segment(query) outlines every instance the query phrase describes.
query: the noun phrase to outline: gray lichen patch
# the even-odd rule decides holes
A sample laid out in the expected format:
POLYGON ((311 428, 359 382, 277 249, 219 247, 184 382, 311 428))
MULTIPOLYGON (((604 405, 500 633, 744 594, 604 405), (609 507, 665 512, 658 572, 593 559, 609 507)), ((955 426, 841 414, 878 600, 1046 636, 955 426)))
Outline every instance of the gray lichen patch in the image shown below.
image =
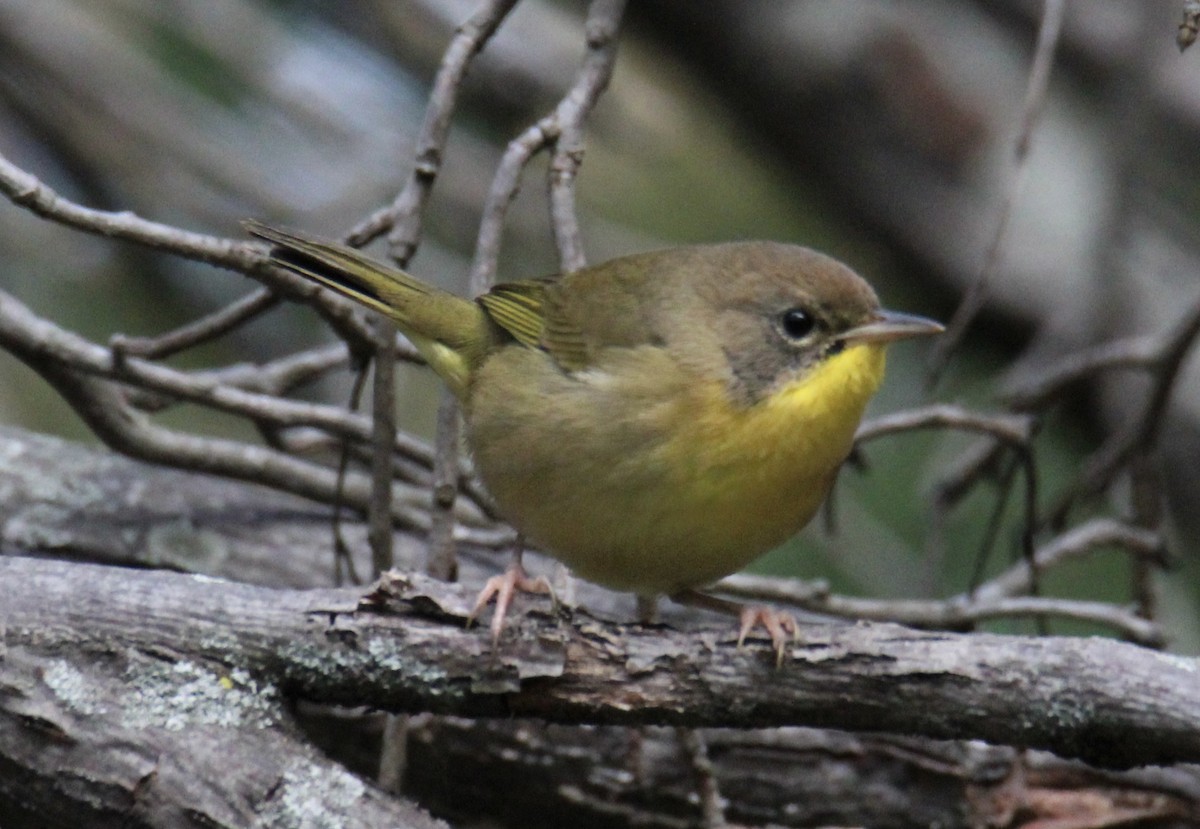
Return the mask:
POLYGON ((285 770, 274 798, 267 804, 253 826, 260 827, 283 827, 287 829, 341 829, 345 824, 345 816, 352 813, 353 807, 367 792, 365 784, 352 774, 336 767, 320 766, 304 758, 294 758, 285 770))
POLYGON ((53 660, 42 673, 42 680, 60 702, 74 713, 86 716, 103 715, 107 713, 107 709, 102 700, 102 696, 92 681, 69 663, 63 660, 53 660))
POLYGON ((369 676, 390 675, 398 678, 413 678, 434 693, 447 685, 449 675, 443 668, 426 660, 411 658, 400 643, 380 637, 371 636, 354 648, 333 648, 299 640, 288 644, 281 655, 285 660, 304 672, 325 676, 333 683, 338 683, 348 676, 369 676))
POLYGON ((131 728, 162 728, 173 731, 198 726, 265 729, 279 723, 279 703, 277 690, 269 684, 261 685, 240 668, 224 673, 190 661, 169 663, 144 661, 130 665, 126 673, 129 693, 125 696, 121 718, 131 728))

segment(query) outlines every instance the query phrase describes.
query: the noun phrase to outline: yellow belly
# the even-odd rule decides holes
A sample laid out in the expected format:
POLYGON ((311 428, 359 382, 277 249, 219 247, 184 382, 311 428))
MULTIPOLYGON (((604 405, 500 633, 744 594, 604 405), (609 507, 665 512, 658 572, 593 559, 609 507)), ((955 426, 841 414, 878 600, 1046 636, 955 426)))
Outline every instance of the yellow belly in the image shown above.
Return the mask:
POLYGON ((884 347, 861 344, 840 353, 766 399, 748 407, 730 401, 723 384, 686 376, 658 349, 633 349, 613 366, 569 378, 547 364, 545 355, 528 349, 509 349, 483 365, 467 411, 469 433, 478 470, 507 518, 534 543, 592 582, 642 594, 667 593, 706 584, 738 570, 803 527, 818 509, 848 451, 865 406, 883 376, 884 347), (529 383, 494 383, 491 372, 520 372, 529 383))

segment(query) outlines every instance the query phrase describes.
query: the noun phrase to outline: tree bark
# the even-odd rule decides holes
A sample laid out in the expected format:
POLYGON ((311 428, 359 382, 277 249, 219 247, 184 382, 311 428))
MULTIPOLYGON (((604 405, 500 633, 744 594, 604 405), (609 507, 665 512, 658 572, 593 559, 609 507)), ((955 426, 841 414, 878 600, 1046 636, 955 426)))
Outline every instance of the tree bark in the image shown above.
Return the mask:
MULTIPOLYGON (((12 556, 0 560, 4 646, 0 669, 0 810, 4 826, 108 825, 171 826, 207 819, 218 825, 320 825, 283 815, 305 796, 322 805, 337 825, 429 825, 429 818, 320 756, 292 720, 296 702, 448 714, 477 720, 420 717, 411 732, 408 790, 445 816, 508 816, 529 799, 579 825, 695 825, 695 774, 669 725, 736 729, 704 732, 728 815, 739 820, 802 825, 816 821, 894 825, 970 825, 977 810, 1013 808, 1047 786, 1026 770, 1024 796, 1014 796, 1010 773, 1038 755, 909 737, 865 736, 872 731, 1038 747, 1108 767, 1200 760, 1200 694, 1194 681, 1196 662, 1109 640, 928 633, 885 624, 809 625, 779 670, 765 641, 737 650, 729 622, 690 614, 655 627, 620 624, 582 610, 557 615, 536 598, 521 602, 495 651, 485 631, 462 627, 473 590, 395 573, 376 588, 304 589, 329 577, 325 510, 267 490, 152 467, 50 439, 5 430, 0 432, 0 538, 10 553, 18 546, 41 554, 203 570, 292 585, 270 588, 181 573, 12 556), (768 726, 815 726, 859 733, 756 729, 768 726), (579 726, 628 724, 650 731, 579 726)), ((1058 799, 1085 785, 1133 798, 1154 815, 1196 814, 1200 783, 1190 767, 1109 775, 1049 758, 1058 799)), ((371 739, 348 721, 339 720, 340 737, 371 739)), ((470 574, 478 580, 490 560, 479 550, 470 574)), ((616 604, 600 610, 621 617, 616 604)))
MULTIPOLYGON (((923 632, 888 624, 807 626, 779 669, 764 642, 737 649, 732 627, 687 630, 603 622, 580 610, 559 618, 531 606, 514 617, 495 651, 485 630, 463 628, 471 598, 463 588, 412 574, 391 574, 365 599, 359 589, 277 590, 164 572, 138 571, 11 557, 0 562, 0 590, 9 597, 0 615, 10 651, 32 650, 70 659, 100 650, 122 654, 169 654, 178 665, 215 664, 221 677, 239 670, 268 697, 277 694, 325 703, 472 717, 533 717, 565 723, 745 728, 796 725, 986 741, 1042 749, 1110 768, 1159 763, 1200 761, 1200 687, 1195 682, 1197 662, 1099 638, 1031 637, 923 632)), ((131 659, 124 669, 132 689, 161 678, 131 659)))

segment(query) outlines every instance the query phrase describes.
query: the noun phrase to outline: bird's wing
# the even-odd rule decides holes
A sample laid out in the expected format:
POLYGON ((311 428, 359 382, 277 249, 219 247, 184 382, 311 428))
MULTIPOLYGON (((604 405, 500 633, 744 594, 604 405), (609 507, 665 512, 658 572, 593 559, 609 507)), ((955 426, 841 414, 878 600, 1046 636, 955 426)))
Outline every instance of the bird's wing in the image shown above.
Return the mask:
POLYGON ((574 371, 586 368, 589 363, 588 348, 583 330, 563 312, 563 305, 551 298, 553 279, 530 279, 499 284, 477 299, 493 321, 523 345, 546 350, 564 370, 574 371))

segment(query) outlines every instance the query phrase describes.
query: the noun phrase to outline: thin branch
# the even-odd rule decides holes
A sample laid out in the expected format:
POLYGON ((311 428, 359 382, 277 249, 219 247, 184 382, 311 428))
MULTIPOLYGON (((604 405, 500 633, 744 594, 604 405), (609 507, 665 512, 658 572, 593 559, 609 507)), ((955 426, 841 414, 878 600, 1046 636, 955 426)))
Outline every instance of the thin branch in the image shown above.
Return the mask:
POLYGON ((457 576, 456 551, 454 541, 454 507, 460 483, 460 425, 459 406, 448 390, 443 390, 437 413, 437 424, 431 487, 432 502, 431 511, 431 529, 425 561, 425 573, 436 578, 452 582, 457 576))
POLYGON ((172 226, 146 220, 129 211, 112 212, 87 208, 62 197, 31 174, 21 169, 0 154, 0 191, 14 203, 41 217, 93 234, 135 242, 144 246, 225 268, 242 272, 253 271, 262 264, 263 259, 253 244, 188 232, 172 226))
MULTIPOLYGON (((349 350, 343 342, 337 342, 290 354, 269 362, 257 364, 244 363, 194 371, 189 374, 198 382, 210 382, 271 395, 283 395, 336 369, 345 368, 350 360, 349 350)), ((417 353, 410 345, 402 355, 407 359, 417 353)))
POLYGON ((148 359, 160 359, 215 339, 276 306, 281 299, 278 294, 266 288, 260 288, 255 291, 217 311, 193 321, 175 330, 152 337, 132 337, 117 335, 111 338, 110 347, 115 351, 119 351, 148 359))
POLYGON ((419 238, 419 219, 441 166, 452 117, 457 105, 458 94, 471 61, 483 48, 515 5, 517 0, 486 0, 469 19, 459 26, 445 52, 431 91, 416 143, 414 163, 410 178, 393 203, 377 212, 354 228, 348 236, 347 243, 359 248, 396 226, 398 221, 404 224, 388 238, 393 257, 403 265, 411 258, 419 238))
POLYGON ((986 415, 948 404, 936 404, 926 407, 897 413, 873 419, 862 424, 857 432, 855 442, 856 448, 868 441, 881 436, 914 429, 947 428, 984 434, 1008 447, 1015 455, 1025 474, 1023 511, 1025 515, 1021 536, 1022 553, 1027 561, 1034 562, 1034 533, 1039 523, 1037 515, 1037 469, 1030 440, 1034 432, 1035 420, 1027 414, 986 415))
POLYGON ((1165 638, 1159 626, 1129 609, 1105 603, 1025 596, 1034 587, 1036 575, 1105 547, 1118 547, 1129 551, 1135 560, 1161 563, 1164 550, 1161 537, 1155 532, 1109 519, 1094 519, 1048 542, 1036 551, 1032 568, 1027 560, 1016 561, 1009 569, 969 592, 940 600, 869 599, 831 594, 825 582, 809 582, 741 574, 724 578, 713 589, 734 596, 789 605, 810 612, 850 619, 889 621, 937 629, 965 629, 987 619, 1020 617, 1024 618, 1057 617, 1102 624, 1141 644, 1161 646, 1165 638))
POLYGON ((396 329, 394 322, 377 313, 373 319, 380 344, 375 351, 372 391, 371 476, 371 497, 368 512, 368 540, 372 557, 372 578, 394 567, 394 547, 391 514, 392 488, 394 476, 394 448, 398 434, 396 419, 395 349, 396 329))
POLYGON ((367 419, 337 407, 292 401, 216 383, 202 376, 197 377, 159 364, 133 357, 120 358, 119 354, 92 343, 39 317, 8 294, 0 291, 0 343, 25 359, 64 370, 79 371, 113 380, 137 382, 152 390, 280 427, 301 426, 316 426, 348 439, 369 441, 370 425, 367 419))
POLYGON ((581 66, 571 87, 552 112, 529 127, 509 143, 498 167, 483 208, 469 285, 472 296, 485 292, 495 280, 504 223, 507 211, 519 188, 523 171, 535 154, 552 145, 556 150, 550 173, 552 227, 559 250, 562 271, 572 270, 582 266, 584 261, 574 208, 574 178, 582 159, 581 126, 609 81, 616 52, 616 36, 624 10, 625 0, 592 0, 586 21, 587 47, 581 66), (564 139, 566 129, 572 133, 564 139))
MULTIPOLYGON (((122 402, 120 392, 112 383, 68 372, 59 367, 28 360, 17 348, 11 348, 12 353, 25 361, 53 386, 99 438, 112 448, 136 458, 179 468, 263 484, 326 504, 333 503, 341 496, 334 471, 321 465, 304 461, 274 450, 230 440, 201 437, 164 428, 145 420, 134 419, 122 402)), ((428 524, 428 517, 414 505, 414 492, 403 491, 396 494, 393 504, 393 518, 402 526, 424 529, 428 524)), ((349 475, 344 497, 355 509, 366 510, 370 484, 364 475, 349 475)))
POLYGON ((704 736, 698 729, 680 728, 675 731, 687 755, 691 768, 697 779, 703 829, 726 829, 728 825, 725 814, 724 803, 720 793, 714 765, 708 751, 708 747, 704 736))
POLYGON ((1014 147, 1015 169, 1009 183, 992 238, 979 274, 955 312, 944 335, 935 342, 930 355, 930 385, 935 384, 971 323, 986 302, 990 282, 999 265, 1002 251, 1016 203, 1024 189, 1033 134, 1045 102, 1049 77, 1065 11, 1065 0, 1045 0, 1022 110, 1021 121, 1014 147))
POLYGON ((934 428, 947 428, 986 434, 1012 446, 1026 446, 1032 433, 1033 418, 1018 414, 983 414, 950 404, 936 404, 869 419, 860 426, 855 437, 856 446, 884 436, 909 431, 934 428))
POLYGON ((334 296, 309 281, 271 265, 261 246, 247 241, 237 241, 186 231, 176 227, 146 220, 129 211, 104 211, 85 207, 62 197, 31 174, 21 169, 0 154, 0 192, 15 204, 52 221, 92 234, 133 242, 146 247, 250 275, 267 283, 270 287, 311 305, 350 343, 366 343, 371 338, 361 315, 349 301, 334 296))
POLYGON ((1162 538, 1158 533, 1108 518, 1100 518, 1091 520, 1057 536, 1039 549, 1035 555, 1036 571, 1025 561, 1016 562, 1010 569, 977 588, 973 593, 975 600, 985 602, 1000 596, 1011 596, 1027 593, 1033 586, 1037 572, 1050 569, 1060 563, 1086 554, 1099 547, 1109 546, 1124 549, 1136 557, 1160 563, 1165 562, 1165 549, 1162 538))
MULTIPOLYGON (((118 362, 110 351, 62 329, 41 318, 6 293, 0 291, 0 344, 56 386, 92 425, 104 428, 103 439, 135 456, 183 468, 222 474, 224 468, 231 477, 258 482, 331 504, 337 492, 327 488, 327 468, 255 446, 231 441, 212 441, 156 427, 128 406, 122 386, 108 380, 125 382, 135 380, 154 390, 279 427, 315 426, 352 441, 370 442, 371 421, 337 407, 297 402, 204 381, 161 365, 130 357, 118 362), (168 446, 177 442, 181 457, 172 460, 168 446), (109 412, 99 411, 101 398, 114 408, 109 412), (289 469, 296 470, 296 480, 289 479, 289 469), (89 379, 78 372, 107 380, 89 379)), ((407 435, 397 435, 394 449, 428 467, 432 462, 432 449, 407 435)), ((411 512, 407 506, 398 513, 393 498, 393 514, 427 529, 428 516, 411 512)), ((361 480, 348 500, 354 509, 366 509, 361 480)), ((464 506, 460 518, 479 524, 490 523, 481 513, 464 506)), ((406 491, 401 502, 408 503, 418 496, 406 491)), ((473 500, 481 495, 477 490, 469 489, 473 500)))
POLYGON ((503 230, 508 208, 519 190, 522 173, 534 154, 548 146, 557 134, 557 126, 551 116, 547 116, 528 128, 508 144, 496 171, 483 208, 469 280, 469 293, 473 296, 485 293, 495 280, 503 230))
POLYGON ((617 37, 625 7, 625 0, 592 0, 585 23, 587 50, 574 85, 555 110, 558 133, 549 171, 549 184, 552 225, 559 254, 561 271, 568 272, 580 269, 586 264, 578 222, 575 199, 575 179, 583 160, 584 148, 583 123, 610 82, 616 58, 617 37))
MULTIPOLYGON (((431 91, 416 142, 415 156, 408 180, 391 206, 376 214, 351 234, 351 244, 363 244, 390 225, 389 248, 393 259, 403 268, 415 252, 421 236, 423 212, 440 169, 461 85, 472 59, 480 52, 515 5, 516 0, 487 0, 457 30, 444 54, 431 91)), ((448 486, 434 493, 431 511, 432 532, 438 543, 429 546, 427 569, 449 578, 454 570, 454 505, 457 488, 453 481, 459 470, 457 415, 440 416, 435 441, 434 476, 437 481, 449 480, 448 486)), ((376 386, 375 405, 378 445, 385 447, 394 441, 394 398, 376 386)), ((389 454, 378 452, 374 479, 377 483, 373 515, 386 516, 388 497, 386 487, 392 478, 389 454)), ((373 533, 372 550, 377 564, 391 558, 389 528, 381 525, 373 533)), ((388 337, 386 346, 377 351, 376 379, 391 371, 394 358, 388 337)), ((390 322, 382 322, 382 333, 394 325, 390 322)), ((452 401, 443 403, 443 408, 456 405, 452 401)))
POLYGON ((1046 520, 1052 527, 1064 522, 1069 511, 1079 500, 1093 496, 1107 488, 1137 454, 1154 451, 1162 424, 1166 421, 1166 409, 1183 364, 1200 334, 1200 302, 1196 302, 1175 326, 1160 336, 1123 340, 1074 355, 1027 381, 1014 397, 1021 402, 1032 400, 1041 402, 1062 391, 1066 384, 1081 377, 1086 369, 1099 370, 1116 366, 1137 366, 1150 374, 1152 385, 1136 416, 1108 438, 1088 459, 1074 482, 1047 512, 1046 520))
POLYGON ((1161 337, 1140 336, 1103 343, 1076 351, 1037 369, 1011 383, 1003 399, 1016 410, 1031 411, 1044 409, 1057 397, 1062 395, 1070 386, 1088 379, 1101 372, 1113 369, 1152 368, 1159 360, 1163 345, 1161 337))

